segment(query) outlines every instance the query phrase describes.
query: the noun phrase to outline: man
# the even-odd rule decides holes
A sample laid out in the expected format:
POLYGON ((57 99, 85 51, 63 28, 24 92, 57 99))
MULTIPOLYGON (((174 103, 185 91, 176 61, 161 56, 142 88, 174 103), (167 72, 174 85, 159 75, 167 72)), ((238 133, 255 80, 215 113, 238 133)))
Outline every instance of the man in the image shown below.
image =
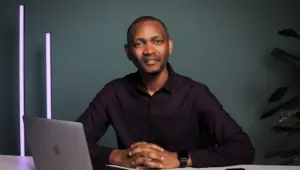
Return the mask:
POLYGON ((168 61, 168 57, 172 54, 173 42, 168 33, 166 26, 158 19, 150 16, 145 16, 137 19, 129 26, 127 33, 127 42, 125 49, 128 58, 137 67, 138 71, 112 81, 106 84, 93 100, 78 120, 83 124, 90 153, 93 164, 110 164, 133 168, 143 167, 150 168, 173 168, 190 166, 198 168, 202 167, 225 166, 240 164, 252 164, 254 157, 254 150, 248 136, 241 128, 229 115, 210 91, 207 86, 182 75, 175 73, 168 61), (104 134, 110 124, 114 127, 118 142, 118 148, 110 148, 96 145, 98 141, 104 134))

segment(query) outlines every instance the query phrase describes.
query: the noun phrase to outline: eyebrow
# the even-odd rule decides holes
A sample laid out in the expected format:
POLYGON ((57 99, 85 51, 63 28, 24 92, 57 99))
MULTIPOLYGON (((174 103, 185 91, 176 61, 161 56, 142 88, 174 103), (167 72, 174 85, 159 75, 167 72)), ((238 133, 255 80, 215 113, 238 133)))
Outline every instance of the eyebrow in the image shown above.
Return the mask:
MULTIPOLYGON (((152 39, 164 38, 164 36, 154 36, 149 39, 153 40, 152 39)), ((138 38, 133 41, 145 41, 145 38, 138 38)))

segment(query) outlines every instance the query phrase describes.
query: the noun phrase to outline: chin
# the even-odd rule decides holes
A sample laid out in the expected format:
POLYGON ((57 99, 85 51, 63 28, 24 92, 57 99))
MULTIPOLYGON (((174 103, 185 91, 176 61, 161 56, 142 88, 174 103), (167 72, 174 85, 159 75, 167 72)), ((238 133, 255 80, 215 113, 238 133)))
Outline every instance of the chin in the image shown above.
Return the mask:
POLYGON ((146 73, 153 76, 157 75, 162 71, 160 70, 154 70, 156 71, 152 71, 146 72, 146 73))
POLYGON ((160 73, 162 71, 161 67, 155 66, 155 68, 151 67, 153 68, 145 67, 142 68, 143 72, 147 73, 148 74, 153 74, 154 75, 160 73))
POLYGON ((165 65, 160 63, 158 63, 154 65, 150 66, 146 65, 143 63, 140 63, 136 64, 136 65, 138 69, 146 74, 153 75, 155 75, 161 72, 163 69, 165 65))

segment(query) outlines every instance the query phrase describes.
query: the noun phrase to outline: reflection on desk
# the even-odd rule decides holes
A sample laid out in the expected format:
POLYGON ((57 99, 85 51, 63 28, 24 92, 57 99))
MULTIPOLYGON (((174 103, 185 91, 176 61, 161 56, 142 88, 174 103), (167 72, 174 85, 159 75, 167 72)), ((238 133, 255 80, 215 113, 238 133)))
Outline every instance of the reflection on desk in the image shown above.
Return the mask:
MULTIPOLYGON (((1 170, 35 170, 33 160, 31 157, 11 156, 9 155, 0 155, 0 164, 1 170)), ((209 168, 201 168, 201 170, 225 170, 229 168, 243 168, 246 170, 300 170, 300 166, 279 166, 259 165, 240 165, 238 166, 223 167, 209 168)), ((100 170, 110 170, 131 169, 129 168, 125 168, 112 165, 108 166, 106 166, 108 167, 100 170)), ((194 170, 197 168, 178 168, 174 170, 194 170)))
POLYGON ((0 164, 1 170, 35 170, 33 160, 31 157, 12 156, 6 155, 0 155, 0 164))

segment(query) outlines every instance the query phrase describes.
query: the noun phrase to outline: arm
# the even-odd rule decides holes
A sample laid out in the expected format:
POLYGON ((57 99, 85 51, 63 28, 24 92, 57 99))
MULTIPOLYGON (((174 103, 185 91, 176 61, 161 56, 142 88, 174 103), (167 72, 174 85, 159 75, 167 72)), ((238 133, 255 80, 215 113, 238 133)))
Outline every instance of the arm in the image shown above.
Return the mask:
POLYGON ((214 95, 210 91, 207 86, 198 84, 196 90, 199 96, 197 106, 200 117, 204 119, 208 130, 210 135, 215 138, 217 146, 212 148, 190 151, 189 153, 190 157, 189 164, 195 167, 227 166, 241 164, 252 164, 254 157, 254 149, 250 140, 248 136, 242 129, 230 116, 223 108, 214 95))
POLYGON ((79 122, 83 124, 84 129, 86 137, 88 147, 93 165, 97 164, 101 165, 110 163, 109 162, 109 155, 112 153, 113 149, 108 147, 100 146, 97 143, 107 130, 110 124, 107 113, 107 102, 109 98, 111 92, 107 86, 105 86, 96 96, 89 105, 82 115, 78 118, 77 122, 79 122))

